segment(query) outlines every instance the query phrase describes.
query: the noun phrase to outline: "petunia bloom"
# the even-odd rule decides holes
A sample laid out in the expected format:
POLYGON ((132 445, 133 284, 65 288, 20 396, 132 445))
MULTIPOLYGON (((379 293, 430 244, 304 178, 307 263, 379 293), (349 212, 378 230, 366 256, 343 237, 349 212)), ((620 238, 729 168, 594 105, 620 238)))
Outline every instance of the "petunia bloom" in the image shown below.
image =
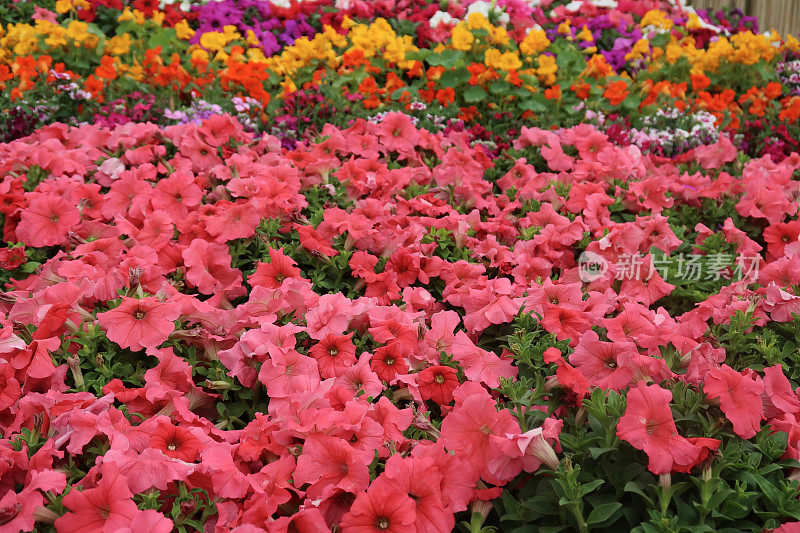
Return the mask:
POLYGON ((669 473, 674 465, 691 465, 696 462, 701 452, 701 448, 692 444, 678 433, 669 404, 672 398, 671 392, 656 385, 646 385, 642 381, 637 386, 629 390, 627 397, 627 406, 625 414, 620 418, 617 427, 617 436, 647 454, 649 459, 649 470, 655 474, 669 473))
POLYGON ((139 299, 125 297, 119 306, 109 311, 97 315, 99 324, 105 329, 108 338, 122 347, 137 351, 147 348, 155 348, 167 340, 169 336, 175 329, 174 321, 180 314, 180 306, 173 302, 164 302, 154 297, 147 297, 139 299))

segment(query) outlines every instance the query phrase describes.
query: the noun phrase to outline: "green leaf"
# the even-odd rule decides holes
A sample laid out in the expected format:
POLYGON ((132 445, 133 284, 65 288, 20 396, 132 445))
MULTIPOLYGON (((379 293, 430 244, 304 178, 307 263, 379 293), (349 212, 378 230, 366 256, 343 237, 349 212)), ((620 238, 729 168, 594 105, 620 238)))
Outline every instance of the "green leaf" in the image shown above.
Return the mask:
POLYGON ((497 80, 489 85, 489 89, 492 94, 499 95, 504 95, 509 93, 512 87, 509 83, 504 80, 497 80))
POLYGON ((448 49, 439 54, 429 55, 425 60, 432 66, 443 66, 448 69, 452 69, 463 57, 463 52, 452 49, 448 49))
POLYGON ((462 68, 458 68, 445 71, 441 76, 439 82, 446 87, 455 87, 468 81, 470 78, 469 72, 462 68))
POLYGON ((479 102, 485 99, 487 95, 486 91, 479 86, 471 86, 463 92, 464 100, 468 103, 474 103, 479 102))
POLYGON ((653 506, 654 503, 651 497, 644 493, 644 492, 638 483, 634 482, 628 482, 624 488, 624 492, 630 492, 638 495, 642 497, 646 501, 649 506, 653 506))
POLYGON ((604 523, 620 510, 623 505, 618 502, 612 502, 610 503, 603 504, 594 508, 589 515, 586 521, 587 525, 595 525, 604 523))
POLYGON ((548 110, 549 107, 546 99, 543 94, 539 93, 531 95, 531 97, 520 101, 520 106, 522 109, 531 111, 535 113, 542 113, 548 110))

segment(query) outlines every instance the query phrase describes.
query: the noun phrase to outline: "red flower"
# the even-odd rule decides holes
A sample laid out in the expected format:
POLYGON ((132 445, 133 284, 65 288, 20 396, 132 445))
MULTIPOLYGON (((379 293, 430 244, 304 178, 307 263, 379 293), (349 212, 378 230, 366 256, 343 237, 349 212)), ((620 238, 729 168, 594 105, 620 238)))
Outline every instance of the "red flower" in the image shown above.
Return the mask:
POLYGON ((752 438, 760 430, 763 417, 763 404, 761 396, 765 389, 763 382, 737 372, 729 366, 723 364, 720 368, 714 369, 707 374, 703 389, 709 398, 718 398, 721 404, 721 408, 728 419, 733 425, 734 432, 741 437, 747 439, 752 438))
POLYGON ((188 463, 194 462, 203 448, 201 441, 191 433, 188 429, 167 423, 160 423, 157 428, 150 437, 149 446, 160 451, 166 456, 181 460, 188 463))
POLYGON ((355 351, 355 346, 352 341, 352 333, 345 335, 337 335, 332 333, 327 335, 316 344, 310 348, 308 354, 318 361, 320 376, 325 379, 342 375, 346 369, 350 367, 356 362, 355 351))
POLYGON ((419 385, 419 390, 420 394, 424 400, 431 400, 440 405, 445 405, 450 403, 453 399, 453 392, 458 386, 457 371, 451 367, 445 366, 432 366, 426 368, 418 374, 419 385))
POLYGON ((672 393, 655 385, 647 385, 643 382, 639 382, 638 386, 629 390, 627 397, 627 406, 625 414, 620 418, 617 427, 617 437, 628 442, 636 448, 644 451, 649 456, 649 470, 656 475, 670 472, 675 464, 679 467, 690 467, 697 462, 701 452, 701 448, 692 444, 686 439, 677 434, 677 430, 669 404, 672 398, 672 393))
POLYGON ((407 495, 399 494, 391 488, 390 482, 379 479, 371 485, 367 492, 358 494, 349 512, 342 516, 342 533, 405 533, 410 530, 416 518, 415 502, 407 495))
POLYGON ((269 248, 270 263, 257 262, 255 272, 248 277, 248 282, 251 286, 260 285, 274 289, 280 287, 284 279, 289 278, 301 278, 302 274, 295 261, 283 253, 282 249, 269 248))
POLYGON ((24 248, 16 247, 18 248, 6 248, 0 249, 0 270, 14 270, 23 264, 27 261, 27 255, 24 248))
POLYGON ((375 353, 370 361, 370 366, 382 381, 389 382, 393 381, 398 374, 407 374, 409 365, 405 362, 400 343, 395 341, 376 349, 375 353))
POLYGON ((63 498, 63 505, 71 510, 55 521, 55 525, 59 532, 78 533, 86 531, 114 531, 128 528, 132 520, 139 512, 137 505, 133 500, 125 478, 120 472, 116 464, 112 462, 104 462, 101 468, 102 477, 96 487, 84 490, 78 490, 74 488, 63 498))
POLYGON ((330 241, 324 238, 314 227, 305 225, 295 224, 295 228, 299 234, 300 244, 309 251, 328 257, 336 256, 339 252, 330 246, 330 241))
POLYGON ((155 348, 166 341, 175 328, 174 322, 180 314, 180 310, 177 304, 169 302, 163 302, 154 297, 146 297, 141 299, 123 298, 123 302, 116 308, 97 315, 98 321, 102 327, 106 330, 108 339, 123 347, 136 351, 148 348, 155 348))
POLYGON ((21 218, 16 230, 17 238, 28 245, 36 247, 64 244, 67 233, 75 228, 82 219, 76 206, 63 197, 47 194, 35 193, 28 196, 30 205, 22 211, 21 218))

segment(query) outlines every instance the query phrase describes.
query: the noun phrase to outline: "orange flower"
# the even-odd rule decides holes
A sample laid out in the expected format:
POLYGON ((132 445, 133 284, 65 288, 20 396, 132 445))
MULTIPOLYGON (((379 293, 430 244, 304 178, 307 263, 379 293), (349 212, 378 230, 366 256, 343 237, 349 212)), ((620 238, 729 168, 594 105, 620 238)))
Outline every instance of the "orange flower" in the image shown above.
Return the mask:
POLYGON ((428 81, 425 89, 421 88, 417 91, 426 103, 430 103, 434 100, 436 96, 436 92, 434 88, 436 83, 432 81, 428 81))
POLYGON ((544 94, 546 99, 551 100, 559 100, 562 95, 561 87, 558 85, 553 85, 545 90, 544 94))
POLYGON ((359 92, 363 94, 369 94, 371 95, 377 93, 379 89, 376 82, 374 78, 370 76, 364 78, 358 87, 359 92))
POLYGON ((345 68, 355 69, 363 65, 367 65, 369 62, 365 59, 363 50, 359 48, 355 48, 344 53, 342 57, 343 63, 342 63, 345 68))
POLYGON ((413 62, 412 67, 407 71, 407 75, 412 78, 422 77, 422 71, 423 63, 417 60, 413 62))
POLYGON ((104 85, 101 79, 93 74, 86 78, 84 84, 84 88, 89 92, 90 92, 95 99, 102 103, 103 101, 103 94, 104 85))
POLYGON ((375 95, 373 95, 368 98, 362 101, 362 105, 367 109, 373 109, 378 107, 381 103, 380 99, 375 95))
POLYGON ((767 85, 764 91, 766 95, 770 100, 774 100, 778 98, 782 92, 782 85, 777 82, 771 82, 767 84, 767 85))
POLYGON ((471 76, 468 82, 471 85, 478 85, 480 82, 480 75, 486 71, 485 65, 478 63, 473 63, 467 66, 468 73, 470 71, 471 76))
POLYGON ((430 80, 438 80, 441 76, 441 74, 445 71, 445 67, 441 66, 433 66, 428 68, 427 73, 427 78, 430 80))
POLYGON ((108 55, 104 55, 101 59, 101 65, 95 69, 95 73, 99 78, 109 80, 113 80, 117 78, 117 74, 116 70, 114 66, 114 58, 108 55))
POLYGON ((479 115, 477 108, 474 105, 466 107, 461 107, 458 116, 458 118, 466 122, 469 122, 478 117, 479 115))
POLYGON ((609 65, 605 59, 605 57, 599 54, 595 54, 590 58, 582 75, 593 77, 597 79, 608 77, 609 75, 613 74, 613 68, 609 65))
POLYGON ((693 90, 697 92, 704 90, 710 86, 710 79, 706 75, 701 73, 702 74, 690 74, 690 78, 692 85, 693 90))
POLYGON ((506 77, 506 81, 519 88, 523 83, 521 79, 520 79, 516 70, 512 70, 507 73, 506 77))
POLYGON ((589 97, 591 87, 588 83, 582 82, 580 83, 572 84, 569 89, 574 92, 579 99, 583 100, 589 97))
POLYGON ((448 107, 455 99, 455 90, 451 87, 447 87, 436 92, 436 98, 443 107, 448 107))
POLYGON ((617 106, 621 104, 629 94, 628 85, 624 80, 619 80, 609 84, 602 95, 613 105, 617 106))
POLYGON ((386 80, 385 87, 386 92, 391 95, 393 93, 397 90, 405 86, 405 83, 393 72, 388 72, 386 76, 386 80))
POLYGON ((783 109, 779 112, 779 120, 786 121, 793 123, 797 122, 800 117, 800 97, 794 96, 793 97, 784 99, 782 102, 783 109))

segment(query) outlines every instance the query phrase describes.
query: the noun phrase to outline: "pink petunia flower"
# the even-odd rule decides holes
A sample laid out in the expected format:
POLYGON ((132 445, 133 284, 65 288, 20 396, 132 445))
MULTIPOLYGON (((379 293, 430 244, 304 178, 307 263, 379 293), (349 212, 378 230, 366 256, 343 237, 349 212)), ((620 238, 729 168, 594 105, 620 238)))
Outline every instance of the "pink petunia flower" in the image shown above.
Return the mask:
POLYGON ((701 449, 679 435, 669 405, 672 398, 671 392, 656 385, 646 385, 643 381, 628 391, 626 412, 620 419, 617 426, 617 436, 646 453, 649 459, 649 470, 656 475, 670 472, 674 464, 681 465, 693 465, 701 453, 701 449))
POLYGON ((763 413, 763 404, 761 396, 765 389, 764 383, 759 379, 737 372, 727 365, 723 364, 718 368, 713 369, 707 374, 703 389, 708 397, 714 399, 719 399, 722 411, 733 425, 733 429, 736 434, 745 439, 753 438, 761 427, 761 422, 764 418, 763 413))
POLYGON ((80 214, 77 207, 65 198, 49 194, 35 193, 30 195, 29 206, 22 210, 20 221, 16 229, 17 238, 27 245, 37 247, 63 244, 68 232, 73 230, 81 220, 80 214))
POLYGON ((174 321, 180 314, 180 307, 175 302, 164 302, 154 297, 147 297, 139 299, 124 297, 122 303, 114 309, 97 315, 98 321, 105 330, 108 338, 122 347, 137 351, 147 348, 154 349, 167 340, 169 336, 175 329, 174 321))

